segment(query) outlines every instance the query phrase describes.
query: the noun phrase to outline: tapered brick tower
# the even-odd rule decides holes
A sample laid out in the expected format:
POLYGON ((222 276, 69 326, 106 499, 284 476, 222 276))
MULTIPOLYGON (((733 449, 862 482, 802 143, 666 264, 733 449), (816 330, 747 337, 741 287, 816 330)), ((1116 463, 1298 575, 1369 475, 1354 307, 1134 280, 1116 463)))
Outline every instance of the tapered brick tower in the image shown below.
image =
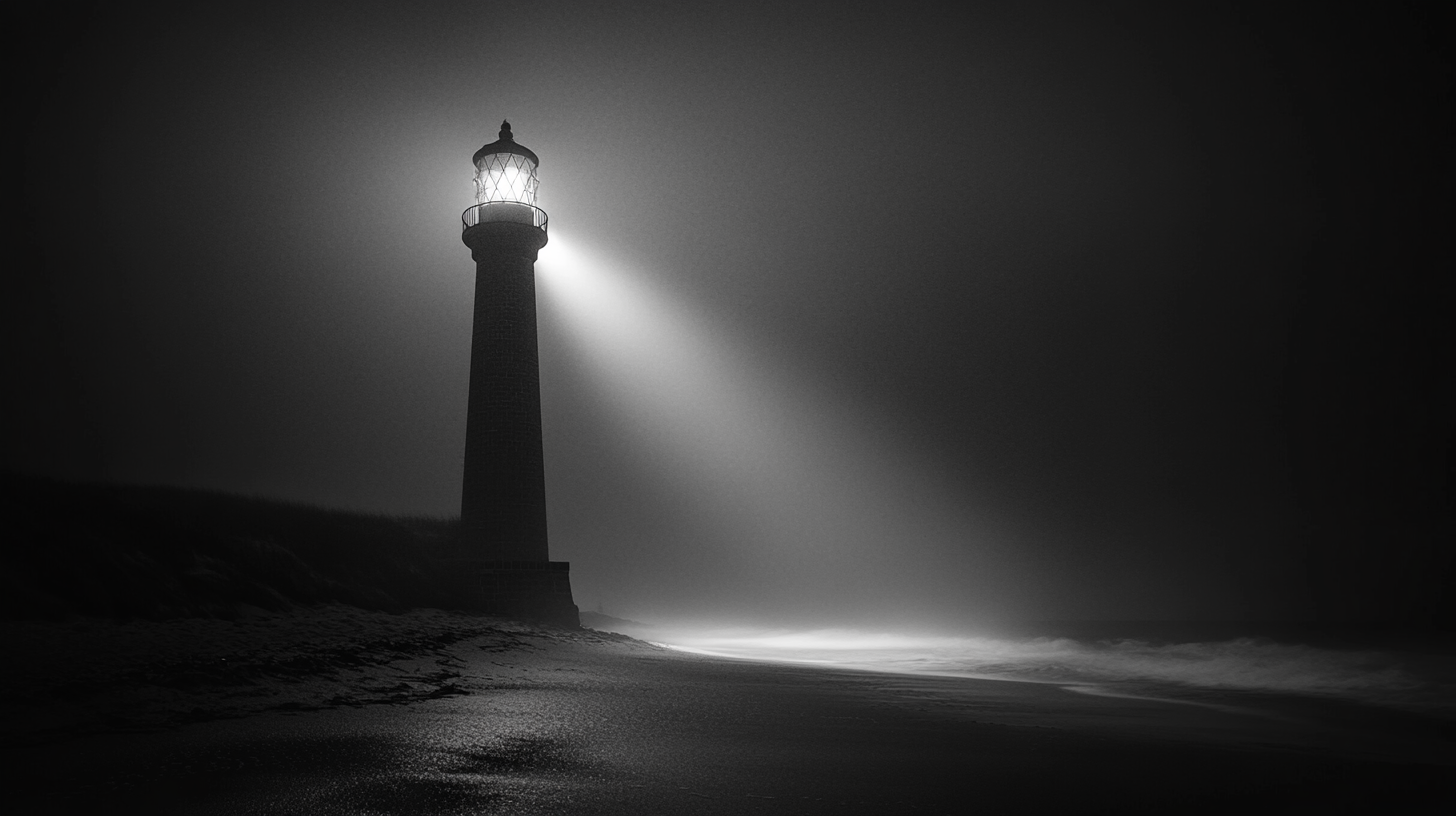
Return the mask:
POLYGON ((547 244, 547 214, 536 205, 538 157, 514 141, 509 123, 502 123, 498 141, 485 145, 473 156, 478 203, 463 212, 463 241, 470 249, 477 268, 461 519, 461 536, 457 562, 469 605, 483 611, 576 626, 579 614, 571 595, 568 563, 549 561, 538 365, 534 265, 539 250, 547 244))

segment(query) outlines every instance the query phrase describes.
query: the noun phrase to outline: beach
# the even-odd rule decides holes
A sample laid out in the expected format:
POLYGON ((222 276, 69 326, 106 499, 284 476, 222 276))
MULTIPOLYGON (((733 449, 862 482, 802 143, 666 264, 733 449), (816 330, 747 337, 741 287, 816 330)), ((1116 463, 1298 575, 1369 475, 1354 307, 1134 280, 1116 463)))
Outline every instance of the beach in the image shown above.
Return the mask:
POLYGON ((9 788, 18 813, 333 814, 657 814, 1134 813, 1183 814, 1436 813, 1449 809, 1453 744, 1438 721, 1402 712, 1294 697, 1214 696, 1199 704, 1092 694, 1057 684, 907 675, 694 654, 608 632, 554 629, 432 610, 391 615, 338 606, 217 620, 114 623, 95 621, 6 624, 11 660, 4 686, 9 788))

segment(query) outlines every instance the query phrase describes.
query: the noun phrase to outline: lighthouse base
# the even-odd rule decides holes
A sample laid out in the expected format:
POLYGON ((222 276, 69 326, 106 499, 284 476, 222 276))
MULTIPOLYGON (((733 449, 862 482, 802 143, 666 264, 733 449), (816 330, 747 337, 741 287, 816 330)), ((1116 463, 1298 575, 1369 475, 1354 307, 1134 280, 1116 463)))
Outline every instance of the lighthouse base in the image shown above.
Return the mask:
POLYGON ((541 561, 491 561, 468 559, 451 560, 446 565, 452 575, 457 602, 468 610, 518 619, 571 627, 579 627, 579 611, 573 600, 569 575, 569 562, 541 561))

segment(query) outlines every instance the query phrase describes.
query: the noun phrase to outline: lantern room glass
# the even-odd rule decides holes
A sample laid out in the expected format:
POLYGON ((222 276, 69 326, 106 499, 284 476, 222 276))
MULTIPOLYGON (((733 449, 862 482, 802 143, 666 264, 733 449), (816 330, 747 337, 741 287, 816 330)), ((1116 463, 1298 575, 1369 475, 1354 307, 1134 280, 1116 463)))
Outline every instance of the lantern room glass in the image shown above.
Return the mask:
POLYGON ((517 203, 535 207, 538 184, 535 164, 526 157, 513 153, 494 153, 481 157, 475 178, 477 203, 482 205, 495 202, 517 203))

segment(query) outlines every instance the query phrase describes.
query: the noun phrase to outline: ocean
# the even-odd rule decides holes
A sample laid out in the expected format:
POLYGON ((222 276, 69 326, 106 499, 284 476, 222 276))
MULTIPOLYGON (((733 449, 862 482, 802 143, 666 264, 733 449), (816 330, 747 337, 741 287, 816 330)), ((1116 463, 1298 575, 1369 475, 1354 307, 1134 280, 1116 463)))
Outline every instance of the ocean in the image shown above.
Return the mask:
POLYGON ((820 665, 876 672, 1048 683, 1087 693, 1208 704, 1248 695, 1296 696, 1369 705, 1443 719, 1456 719, 1456 638, 1446 634, 1377 627, 1337 627, 1282 623, 1057 622, 1001 625, 992 632, 954 635, 842 628, 656 627, 627 633, 677 649, 734 658, 820 665))

